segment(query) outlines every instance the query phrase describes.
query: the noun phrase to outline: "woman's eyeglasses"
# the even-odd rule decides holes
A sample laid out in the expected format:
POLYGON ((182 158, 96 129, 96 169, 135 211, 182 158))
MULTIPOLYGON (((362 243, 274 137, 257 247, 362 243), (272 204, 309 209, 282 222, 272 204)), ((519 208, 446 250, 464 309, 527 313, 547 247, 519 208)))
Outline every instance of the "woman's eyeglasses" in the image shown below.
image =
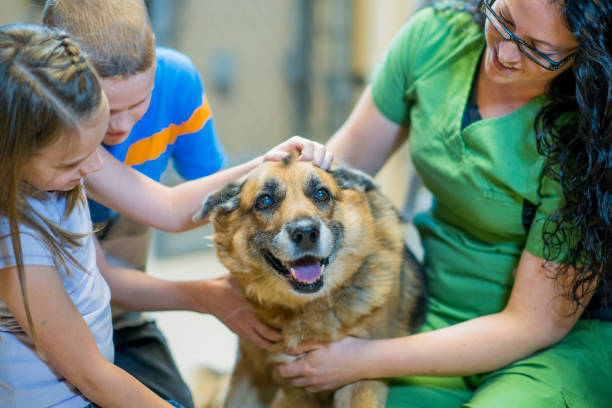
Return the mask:
POLYGON ((553 71, 557 70, 567 62, 574 58, 575 54, 573 53, 559 61, 554 61, 546 55, 532 46, 528 44, 523 40, 516 36, 508 29, 501 19, 493 10, 491 6, 494 0, 487 1, 486 0, 482 2, 481 10, 491 24, 503 39, 515 42, 522 53, 535 63, 546 70, 553 71))

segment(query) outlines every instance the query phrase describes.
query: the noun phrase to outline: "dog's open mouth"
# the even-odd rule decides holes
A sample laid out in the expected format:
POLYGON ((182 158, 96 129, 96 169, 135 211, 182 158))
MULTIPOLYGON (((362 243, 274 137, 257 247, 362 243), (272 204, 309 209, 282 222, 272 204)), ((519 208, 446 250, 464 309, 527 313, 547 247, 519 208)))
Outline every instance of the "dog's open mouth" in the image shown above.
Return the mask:
POLYGON ((287 278, 289 282, 296 291, 302 293, 316 293, 323 285, 323 275, 325 268, 328 264, 329 258, 322 259, 312 256, 307 256, 297 259, 291 261, 283 262, 277 258, 268 250, 263 250, 263 255, 270 266, 283 276, 287 278))

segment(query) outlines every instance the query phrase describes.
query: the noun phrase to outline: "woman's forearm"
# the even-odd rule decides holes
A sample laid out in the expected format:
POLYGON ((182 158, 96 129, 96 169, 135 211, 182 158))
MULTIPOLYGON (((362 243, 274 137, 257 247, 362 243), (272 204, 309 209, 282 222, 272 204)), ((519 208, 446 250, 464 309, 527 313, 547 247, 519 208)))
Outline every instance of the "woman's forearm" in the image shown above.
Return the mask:
POLYGON ((354 110, 346 121, 335 133, 327 143, 327 147, 341 163, 360 169, 372 175, 376 174, 388 159, 408 137, 409 126, 401 126, 392 122, 380 113, 374 102, 370 85, 368 86, 360 97, 354 110), (371 144, 371 137, 374 133, 376 137, 376 144, 371 144), (364 146, 368 146, 367 154, 364 154, 364 146))
POLYGON ((500 368, 558 342, 566 333, 565 329, 556 328, 544 322, 539 325, 521 321, 520 317, 508 313, 502 312, 478 318, 438 330, 400 338, 369 341, 361 344, 364 368, 368 378, 374 378, 404 376, 461 376, 492 371, 500 368))

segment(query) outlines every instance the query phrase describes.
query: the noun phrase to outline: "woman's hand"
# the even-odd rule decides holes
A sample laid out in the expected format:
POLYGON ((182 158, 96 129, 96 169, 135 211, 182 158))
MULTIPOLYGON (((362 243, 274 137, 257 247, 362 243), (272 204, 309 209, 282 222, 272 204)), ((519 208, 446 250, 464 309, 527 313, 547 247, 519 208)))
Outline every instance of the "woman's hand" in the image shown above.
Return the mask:
POLYGON ((310 161, 324 170, 328 170, 333 162, 333 154, 324 145, 299 136, 293 136, 288 140, 273 148, 264 155, 263 160, 266 161, 280 161, 292 150, 296 150, 301 153, 298 160, 303 161, 310 161))
POLYGON ((304 342, 286 352, 295 356, 305 352, 304 356, 290 363, 279 365, 277 370, 281 376, 290 379, 290 383, 295 386, 304 387, 310 392, 317 392, 325 390, 332 390, 367 377, 366 368, 363 364, 365 360, 361 358, 369 341, 352 337, 347 337, 339 341, 328 343, 320 343, 304 342))
POLYGON ((219 277, 202 282, 208 286, 208 290, 200 292, 199 297, 203 304, 199 307, 195 307, 196 311, 213 314, 215 316, 239 337, 267 350, 282 338, 280 332, 269 327, 260 321, 257 317, 253 309, 243 295, 240 287, 231 274, 226 274, 219 277))

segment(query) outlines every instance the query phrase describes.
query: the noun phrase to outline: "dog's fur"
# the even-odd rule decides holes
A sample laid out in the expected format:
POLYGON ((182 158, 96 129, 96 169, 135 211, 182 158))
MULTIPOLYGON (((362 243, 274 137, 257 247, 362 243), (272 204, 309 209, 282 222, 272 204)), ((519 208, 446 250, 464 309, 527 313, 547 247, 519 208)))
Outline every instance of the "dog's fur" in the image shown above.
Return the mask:
POLYGON ((281 162, 269 162, 261 165, 240 182, 231 183, 206 198, 201 212, 194 218, 210 216, 215 230, 214 240, 219 258, 235 277, 262 321, 272 327, 282 330, 283 340, 276 353, 266 351, 244 341, 240 341, 240 353, 233 374, 225 406, 246 408, 267 407, 281 408, 322 407, 383 407, 388 391, 383 381, 360 381, 343 387, 335 392, 310 393, 300 388, 293 387, 276 373, 275 366, 287 346, 294 346, 304 340, 331 341, 350 336, 365 338, 384 338, 406 335, 415 331, 422 322, 426 307, 425 287, 422 274, 414 258, 404 244, 397 213, 377 189, 371 177, 356 170, 341 167, 327 173, 307 162, 297 161, 295 153, 281 162))

